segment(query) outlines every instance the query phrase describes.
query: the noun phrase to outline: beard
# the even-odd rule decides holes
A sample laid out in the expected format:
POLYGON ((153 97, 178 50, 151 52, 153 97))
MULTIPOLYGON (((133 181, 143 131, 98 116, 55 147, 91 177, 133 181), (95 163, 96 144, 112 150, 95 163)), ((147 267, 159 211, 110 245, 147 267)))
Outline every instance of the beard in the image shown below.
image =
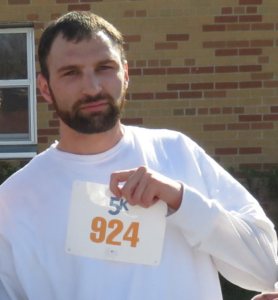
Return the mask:
POLYGON ((120 118, 122 114, 125 102, 125 98, 126 90, 123 91, 118 101, 117 101, 110 95, 105 93, 101 93, 93 97, 89 96, 83 98, 76 101, 71 110, 65 110, 61 109, 58 105, 57 100, 49 84, 49 89, 51 97, 52 97, 53 105, 60 119, 69 127, 79 133, 86 134, 95 134, 105 132, 113 128, 116 124, 120 118), (90 112, 86 114, 82 113, 81 106, 99 101, 100 100, 107 100, 107 109, 103 111, 90 112))

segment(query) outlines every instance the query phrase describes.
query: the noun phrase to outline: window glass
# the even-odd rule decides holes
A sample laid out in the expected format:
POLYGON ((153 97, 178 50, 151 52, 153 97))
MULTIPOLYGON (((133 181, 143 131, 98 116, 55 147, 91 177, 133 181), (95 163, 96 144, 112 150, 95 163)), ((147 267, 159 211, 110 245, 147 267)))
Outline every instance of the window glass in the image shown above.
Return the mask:
POLYGON ((6 33, 4 34, 0 34, 0 80, 15 79, 27 79, 27 44, 26 33, 6 33))
POLYGON ((29 134, 29 120, 28 113, 29 109, 28 98, 28 87, 23 87, 21 88, 4 88, 0 89, 0 136, 1 138, 12 139, 27 138, 29 134), (10 134, 5 136, 4 134, 10 134))
MULTIPOLYGON (((12 151, 16 152, 17 157, 21 157, 19 153, 22 148, 26 152, 28 147, 33 150, 37 142, 36 102, 35 58, 34 51, 34 35, 33 28, 0 28, 0 160, 3 156, 3 152, 7 149, 13 149, 12 151)), ((9 157, 9 152, 5 153, 5 157, 9 157)), ((15 157, 13 152, 10 157, 15 157)))

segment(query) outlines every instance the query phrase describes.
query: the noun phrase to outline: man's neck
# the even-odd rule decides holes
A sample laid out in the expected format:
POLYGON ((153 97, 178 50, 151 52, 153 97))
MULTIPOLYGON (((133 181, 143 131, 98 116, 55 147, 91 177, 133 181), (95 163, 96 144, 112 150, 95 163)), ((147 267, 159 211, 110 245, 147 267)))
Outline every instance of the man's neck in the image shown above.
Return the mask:
POLYGON ((60 121, 60 139, 57 148, 58 150, 75 154, 84 155, 89 155, 98 154, 106 151, 112 148, 120 141, 124 134, 124 131, 119 121, 112 129, 109 130, 109 131, 97 134, 83 134, 76 132, 60 121))

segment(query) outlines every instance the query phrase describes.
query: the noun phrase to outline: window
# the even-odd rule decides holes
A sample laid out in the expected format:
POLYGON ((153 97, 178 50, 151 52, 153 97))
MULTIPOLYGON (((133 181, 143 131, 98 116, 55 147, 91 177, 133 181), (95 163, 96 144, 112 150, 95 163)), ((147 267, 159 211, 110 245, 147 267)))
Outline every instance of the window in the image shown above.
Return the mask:
POLYGON ((32 28, 7 28, 5 29, 0 29, 0 158, 28 158, 33 157, 36 153, 37 134, 36 121, 36 101, 35 78, 34 51, 34 37, 32 28))

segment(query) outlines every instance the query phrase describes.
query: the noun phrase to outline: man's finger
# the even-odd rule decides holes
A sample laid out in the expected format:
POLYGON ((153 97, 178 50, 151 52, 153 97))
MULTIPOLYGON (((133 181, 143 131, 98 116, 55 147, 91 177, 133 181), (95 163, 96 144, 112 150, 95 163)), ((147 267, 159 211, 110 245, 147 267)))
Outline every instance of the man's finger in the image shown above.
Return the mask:
POLYGON ((125 170, 112 173, 110 179, 110 190, 117 198, 121 198, 122 197, 122 193, 120 188, 119 187, 119 183, 122 182, 126 182, 136 171, 136 169, 132 169, 128 170, 125 170))

